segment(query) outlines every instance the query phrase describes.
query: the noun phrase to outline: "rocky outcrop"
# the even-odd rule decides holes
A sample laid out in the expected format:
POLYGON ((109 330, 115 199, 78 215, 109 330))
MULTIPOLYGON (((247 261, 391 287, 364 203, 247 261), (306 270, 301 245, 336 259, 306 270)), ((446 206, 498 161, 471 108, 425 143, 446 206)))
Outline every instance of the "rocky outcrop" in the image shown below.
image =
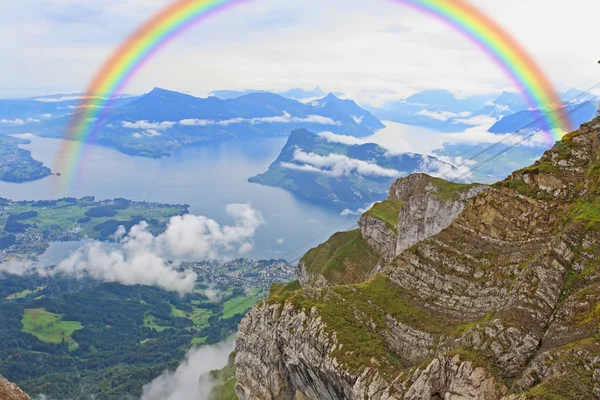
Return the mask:
POLYGON ((308 253, 297 265, 297 276, 303 287, 320 287, 343 283, 359 283, 372 277, 396 256, 411 246, 440 232, 448 227, 464 209, 465 201, 488 189, 490 186, 475 184, 469 185, 452 183, 426 174, 418 173, 395 181, 390 189, 388 200, 376 204, 367 212, 361 216, 358 222, 361 238, 368 246, 376 259, 369 260, 368 268, 351 280, 345 279, 333 279, 324 272, 324 262, 319 261, 315 264, 314 259, 328 260, 332 257, 314 257, 314 253, 326 248, 330 250, 340 248, 347 244, 339 234, 334 235, 329 241, 308 253))
POLYGON ((299 290, 280 291, 252 309, 241 323, 236 344, 236 392, 240 399, 446 399, 521 400, 544 399, 600 399, 600 185, 600 118, 567 136, 532 166, 519 171, 492 187, 448 192, 448 185, 425 176, 410 177, 391 188, 389 201, 402 202, 396 233, 389 223, 390 203, 362 218, 361 232, 368 236, 351 243, 345 236, 345 251, 367 241, 369 249, 381 256, 375 276, 364 282, 353 268, 343 269, 339 263, 330 265, 326 255, 339 256, 332 243, 306 259, 313 262, 320 256, 330 269, 327 286, 316 287, 309 283, 299 290), (399 238, 403 232, 412 232, 413 244, 388 257, 390 232, 399 238), (409 231, 416 222, 402 224, 403 211, 408 222, 413 217, 440 231, 409 231), (450 223, 443 218, 451 212, 458 213, 450 223), (344 269, 353 277, 343 283, 344 269), (412 200, 415 216, 408 212, 412 200))
POLYGON ((32 399, 15 384, 5 379, 4 377, 0 376, 0 399, 5 400, 29 400, 32 399))
POLYGON ((395 182, 390 190, 390 197, 407 201, 400 211, 398 225, 398 231, 395 255, 400 254, 415 244, 420 242, 439 233, 451 225, 452 223, 464 209, 465 201, 489 189, 487 185, 458 185, 422 174, 417 174, 395 182))

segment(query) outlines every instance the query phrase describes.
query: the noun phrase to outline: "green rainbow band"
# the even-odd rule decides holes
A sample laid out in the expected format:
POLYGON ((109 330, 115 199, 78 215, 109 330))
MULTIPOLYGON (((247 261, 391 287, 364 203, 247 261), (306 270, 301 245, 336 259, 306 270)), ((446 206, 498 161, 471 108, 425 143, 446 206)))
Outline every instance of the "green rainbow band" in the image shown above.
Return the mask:
MULTIPOLYGON (((65 138, 70 139, 59 155, 59 169, 65 176, 64 181, 70 186, 81 167, 86 142, 92 139, 110 112, 112 102, 124 89, 129 82, 152 56, 189 27, 217 13, 250 0, 179 0, 163 9, 146 22, 129 38, 125 41, 103 66, 86 90, 86 94, 72 120, 65 138)), ((565 114, 554 88, 530 55, 523 49, 521 45, 496 23, 472 5, 463 0, 388 0, 415 8, 444 22, 467 37, 491 58, 504 72, 543 121, 549 140, 558 140, 571 129, 569 120, 565 114)))

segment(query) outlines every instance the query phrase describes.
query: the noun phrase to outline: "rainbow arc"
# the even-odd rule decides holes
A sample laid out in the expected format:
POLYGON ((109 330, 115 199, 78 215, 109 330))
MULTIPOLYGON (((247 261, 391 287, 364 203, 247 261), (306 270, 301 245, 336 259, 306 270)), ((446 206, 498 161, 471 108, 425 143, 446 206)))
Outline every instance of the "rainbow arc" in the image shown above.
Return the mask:
MULTIPOLYGON (((58 168, 66 176, 64 180, 70 186, 80 168, 85 144, 93 138, 102 122, 110 112, 111 103, 127 86, 130 81, 153 56, 180 34, 192 26, 218 13, 252 0, 178 0, 160 11, 141 26, 114 52, 97 73, 89 85, 78 109, 71 122, 65 137, 70 139, 62 150, 58 168)), ((465 0, 389 0, 396 3, 414 8, 444 22, 453 29, 461 33, 483 51, 501 69, 542 121, 549 141, 560 140, 563 135, 571 130, 570 121, 550 81, 533 59, 515 39, 491 18, 465 0)))

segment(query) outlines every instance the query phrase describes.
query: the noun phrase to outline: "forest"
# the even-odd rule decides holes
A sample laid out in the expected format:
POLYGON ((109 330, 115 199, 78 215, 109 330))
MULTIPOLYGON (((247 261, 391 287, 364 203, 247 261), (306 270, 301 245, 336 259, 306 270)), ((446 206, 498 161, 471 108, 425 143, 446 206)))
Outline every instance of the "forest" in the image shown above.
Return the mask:
POLYGON ((81 393, 81 399, 123 399, 125 394, 139 398, 143 386, 167 369, 175 369, 184 357, 186 351, 194 345, 218 343, 234 333, 243 315, 252 304, 260 299, 266 292, 259 288, 249 291, 240 286, 212 285, 200 278, 193 293, 184 296, 153 287, 130 286, 57 276, 52 278, 5 276, 0 279, 0 313, 0 374, 17 383, 33 397, 43 394, 52 398, 71 398, 74 393, 81 393), (219 291, 219 298, 208 299, 207 290, 210 286, 210 292, 219 291))

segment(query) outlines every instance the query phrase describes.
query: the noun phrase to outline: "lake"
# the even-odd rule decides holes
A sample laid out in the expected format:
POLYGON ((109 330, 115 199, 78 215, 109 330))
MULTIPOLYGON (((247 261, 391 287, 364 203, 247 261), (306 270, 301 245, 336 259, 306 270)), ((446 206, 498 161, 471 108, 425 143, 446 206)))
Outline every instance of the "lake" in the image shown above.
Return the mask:
MULTIPOLYGON (((72 197, 94 196, 98 199, 109 199, 120 197, 141 201, 183 204, 189 204, 191 214, 208 216, 223 225, 233 223, 225 211, 225 205, 233 203, 248 203, 263 213, 266 223, 256 234, 254 251, 245 255, 250 258, 284 258, 292 260, 303 255, 305 251, 324 241, 333 233, 354 226, 357 217, 341 217, 339 212, 307 202, 282 189, 263 186, 247 182, 248 177, 264 172, 277 157, 287 138, 243 141, 213 142, 181 149, 168 158, 152 159, 125 155, 116 150, 91 144, 87 147, 79 180, 68 194, 56 192, 57 183, 66 177, 51 176, 38 181, 18 184, 0 182, 0 196, 16 200, 41 200, 67 196, 72 197)), ((48 139, 27 135, 19 135, 30 140, 31 144, 21 146, 31 151, 34 158, 43 162, 54 170, 56 154, 63 144, 61 139, 48 139)), ((50 250, 49 259, 55 260, 76 246, 72 244, 54 244, 50 250)))
MULTIPOLYGON (((265 171, 278 156, 287 139, 283 138, 208 142, 187 147, 174 152, 172 156, 156 159, 125 155, 114 149, 92 144, 86 146, 79 178, 68 193, 61 193, 56 189, 64 186, 65 176, 51 176, 38 181, 19 184, 0 182, 0 196, 15 200, 32 200, 53 199, 66 196, 73 197, 94 196, 99 200, 120 197, 131 200, 190 205, 190 213, 211 218, 223 225, 231 224, 233 220, 225 213, 225 205, 233 203, 249 203, 263 214, 266 222, 256 233, 254 250, 244 256, 258 259, 281 258, 293 261, 300 257, 309 249, 323 242, 334 233, 355 226, 358 216, 342 217, 339 210, 308 202, 283 189, 269 187, 247 182, 248 178, 265 171)), ((384 121, 386 128, 360 141, 377 143, 396 153, 411 151, 427 154, 442 146, 448 136, 428 129, 384 121)), ((27 134, 18 136, 30 140, 31 144, 20 146, 31 151, 33 158, 39 160, 56 172, 56 157, 64 142, 60 139, 46 139, 27 134)), ((71 250, 77 248, 77 243, 55 243, 41 261, 45 263, 58 261, 71 250)), ((60 157, 71 157, 67 153, 60 157)))

